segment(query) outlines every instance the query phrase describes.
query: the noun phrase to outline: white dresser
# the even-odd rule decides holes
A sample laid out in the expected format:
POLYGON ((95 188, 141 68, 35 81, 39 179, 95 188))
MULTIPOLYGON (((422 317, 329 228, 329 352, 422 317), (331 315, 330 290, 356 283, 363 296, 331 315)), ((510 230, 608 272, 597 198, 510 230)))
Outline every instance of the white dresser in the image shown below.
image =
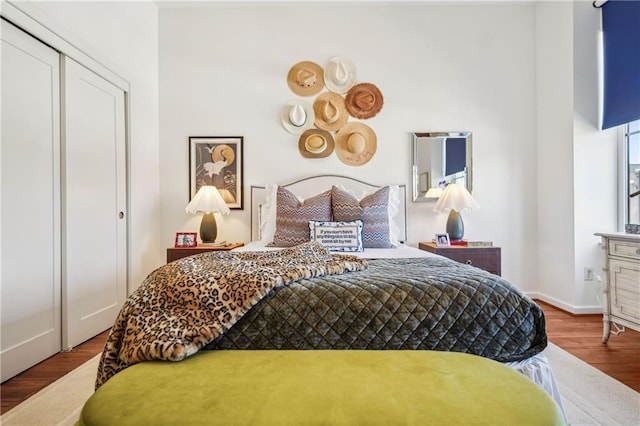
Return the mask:
POLYGON ((620 233, 595 233, 602 238, 605 278, 604 283, 603 342, 606 343, 610 334, 619 334, 626 327, 640 331, 640 235, 620 233), (610 330, 613 324, 615 331, 610 330))

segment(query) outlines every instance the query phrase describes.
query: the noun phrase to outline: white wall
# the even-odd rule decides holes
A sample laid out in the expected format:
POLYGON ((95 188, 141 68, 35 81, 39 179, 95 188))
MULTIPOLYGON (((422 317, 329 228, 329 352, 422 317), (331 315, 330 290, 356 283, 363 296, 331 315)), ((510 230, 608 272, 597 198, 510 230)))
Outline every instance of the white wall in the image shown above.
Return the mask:
MULTIPOLYGON (((327 173, 345 174, 378 183, 410 183, 410 131, 473 131, 474 195, 482 207, 478 213, 464 213, 467 239, 491 240, 502 247, 504 276, 526 291, 536 289, 535 239, 536 217, 536 143, 535 16, 532 4, 484 5, 467 3, 463 6, 389 5, 262 5, 159 8, 160 83, 161 200, 163 243, 170 247, 176 231, 197 231, 200 219, 183 212, 188 200, 188 136, 245 136, 244 181, 245 209, 219 219, 219 237, 231 241, 249 241, 249 185, 284 182, 312 174, 327 173), (298 153, 297 138, 283 130, 279 118, 280 107, 295 95, 286 86, 286 73, 294 63, 307 59, 323 65, 334 55, 348 56, 357 67, 358 79, 375 83, 384 94, 385 104, 380 114, 366 122, 378 133, 378 153, 363 167, 346 166, 334 155, 322 160, 307 160, 298 153)), ((409 244, 430 239, 445 228, 446 216, 433 213, 431 203, 409 203, 409 244)))
POLYGON ((538 107, 537 111, 538 187, 537 225, 538 283, 537 296, 555 305, 575 313, 600 312, 602 307, 599 299, 600 281, 584 281, 584 267, 591 267, 601 277, 602 253, 595 232, 616 231, 616 149, 615 130, 600 131, 598 120, 598 47, 599 13, 589 2, 541 2, 536 5, 537 75, 538 107))
MULTIPOLYGON (((164 261, 164 249, 172 245, 175 231, 197 230, 200 219, 183 212, 188 200, 188 137, 196 135, 240 135, 245 137, 244 180, 245 208, 220 219, 220 237, 227 240, 249 241, 249 185, 282 182, 317 173, 340 173, 379 183, 410 183, 410 131, 473 131, 474 195, 482 207, 478 213, 464 213, 467 238, 493 241, 502 248, 504 276, 521 288, 575 312, 597 309, 596 286, 581 279, 584 266, 599 268, 599 248, 593 232, 615 230, 615 131, 598 132, 594 62, 598 54, 593 40, 598 21, 590 2, 528 2, 403 5, 303 4, 216 6, 195 2, 195 7, 137 2, 17 2, 52 29, 131 83, 130 189, 131 265, 130 285, 135 288, 149 272, 164 261), (379 116, 367 121, 378 134, 378 152, 365 167, 348 167, 334 156, 321 160, 306 160, 297 152, 297 139, 282 129, 278 118, 281 105, 294 96, 286 86, 285 77, 290 65, 304 59, 324 64, 333 55, 346 55, 356 64, 360 81, 375 82, 385 95, 385 106, 379 116)), ((409 244, 425 240, 444 229, 447 216, 434 214, 430 203, 409 203, 409 244)))
POLYGON ((574 303, 578 311, 600 312, 601 302, 603 253, 600 244, 600 238, 593 235, 594 232, 617 232, 617 168, 618 156, 617 129, 600 130, 599 115, 598 68, 600 13, 593 13, 593 8, 589 2, 576 2, 574 6, 574 152, 575 257, 575 286, 574 303), (594 281, 584 281, 584 270, 587 266, 594 269, 596 276, 594 281))
MULTIPOLYGON (((164 261, 164 241, 158 236, 160 227, 159 198, 158 86, 158 8, 152 1, 138 2, 14 2, 16 6, 116 74, 130 83, 130 119, 129 162, 130 198, 129 216, 130 236, 129 259, 130 270, 129 283, 130 288, 136 288, 147 274, 164 261)), ((87 237, 87 249, 100 241, 93 241, 87 237)))
POLYGON ((536 6, 537 71, 537 94, 538 98, 537 119, 537 191, 538 195, 537 218, 538 291, 554 299, 568 303, 573 300, 574 231, 572 224, 574 213, 573 187, 574 181, 573 158, 573 88, 572 29, 573 25, 572 4, 568 2, 551 3, 545 2, 536 6))

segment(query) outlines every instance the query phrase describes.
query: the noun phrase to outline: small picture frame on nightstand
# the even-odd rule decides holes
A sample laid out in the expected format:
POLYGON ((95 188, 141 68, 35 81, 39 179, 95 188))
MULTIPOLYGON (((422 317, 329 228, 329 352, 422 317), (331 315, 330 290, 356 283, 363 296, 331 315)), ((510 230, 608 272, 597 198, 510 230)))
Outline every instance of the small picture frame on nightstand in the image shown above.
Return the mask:
POLYGON ((177 232, 176 234, 174 247, 197 247, 197 233, 193 232, 177 232))
POLYGON ((437 246, 450 246, 450 238, 448 233, 444 233, 442 234, 435 234, 435 242, 437 246))

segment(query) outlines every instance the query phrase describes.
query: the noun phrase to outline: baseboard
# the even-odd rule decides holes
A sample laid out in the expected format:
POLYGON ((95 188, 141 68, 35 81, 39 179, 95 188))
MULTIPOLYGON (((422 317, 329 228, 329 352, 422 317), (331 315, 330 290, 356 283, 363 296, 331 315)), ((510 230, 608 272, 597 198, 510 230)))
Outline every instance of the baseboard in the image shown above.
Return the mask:
POLYGON ((580 315, 583 314, 602 314, 603 310, 602 306, 597 305, 591 306, 576 306, 568 304, 559 300, 555 298, 539 292, 527 292, 527 295, 534 299, 538 299, 542 301, 572 314, 580 315))

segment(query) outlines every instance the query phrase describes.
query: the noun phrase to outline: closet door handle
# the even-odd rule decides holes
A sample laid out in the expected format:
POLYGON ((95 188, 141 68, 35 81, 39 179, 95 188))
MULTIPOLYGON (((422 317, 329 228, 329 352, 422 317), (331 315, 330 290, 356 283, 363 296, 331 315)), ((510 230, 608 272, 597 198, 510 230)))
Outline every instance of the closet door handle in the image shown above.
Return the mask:
POLYGON ((123 219, 124 217, 124 212, 120 211, 118 215, 120 219, 123 219))

